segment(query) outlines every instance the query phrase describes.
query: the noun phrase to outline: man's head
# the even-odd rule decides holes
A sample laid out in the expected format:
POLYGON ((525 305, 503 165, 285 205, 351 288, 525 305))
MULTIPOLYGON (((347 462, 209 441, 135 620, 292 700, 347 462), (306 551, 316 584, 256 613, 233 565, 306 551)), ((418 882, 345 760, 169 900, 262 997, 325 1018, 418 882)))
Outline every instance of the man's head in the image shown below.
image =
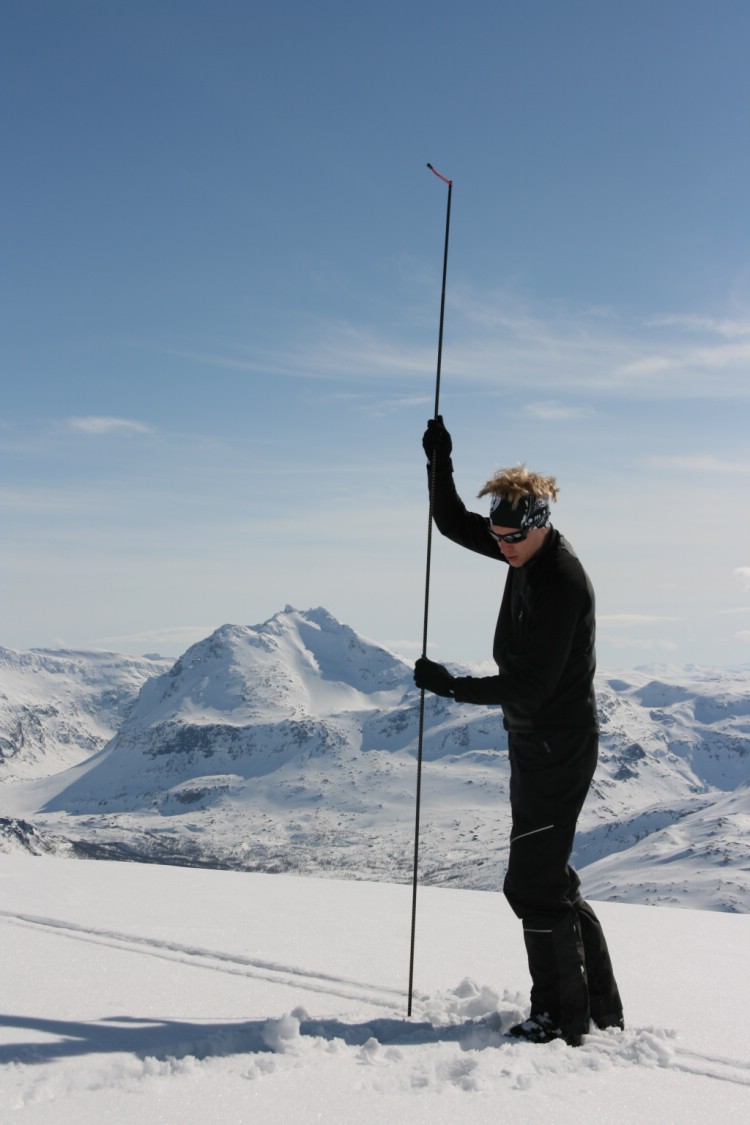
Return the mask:
POLYGON ((509 564, 515 567, 523 567, 542 545, 550 524, 550 504, 557 499, 558 488, 554 477, 529 472, 523 464, 511 469, 502 469, 491 478, 478 493, 479 497, 491 495, 491 504, 488 530, 498 544, 499 549, 509 564))

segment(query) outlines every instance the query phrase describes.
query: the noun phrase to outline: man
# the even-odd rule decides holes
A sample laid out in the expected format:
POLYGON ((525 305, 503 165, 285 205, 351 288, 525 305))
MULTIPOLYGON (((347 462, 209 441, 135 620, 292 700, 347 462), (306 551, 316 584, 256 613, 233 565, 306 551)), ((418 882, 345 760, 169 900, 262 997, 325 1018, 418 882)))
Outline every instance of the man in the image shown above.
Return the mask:
POLYGON ((569 863, 578 818, 597 764, 598 726, 593 681, 595 666, 595 604, 593 586, 569 543, 550 525, 550 505, 559 492, 554 478, 528 472, 523 466, 498 472, 478 494, 490 497, 490 518, 466 510, 454 487, 451 438, 440 417, 429 422, 423 441, 432 493, 432 514, 439 531, 457 544, 509 566, 492 651, 499 673, 484 677, 455 677, 441 665, 422 657, 416 662, 415 681, 418 687, 465 703, 501 705, 510 759, 511 843, 503 893, 522 923, 532 983, 530 1017, 509 1031, 515 1037, 539 1044, 561 1037, 570 1045, 579 1046, 592 1018, 598 1027, 624 1027, 622 1006, 602 928, 591 906, 580 896, 580 879, 569 863))

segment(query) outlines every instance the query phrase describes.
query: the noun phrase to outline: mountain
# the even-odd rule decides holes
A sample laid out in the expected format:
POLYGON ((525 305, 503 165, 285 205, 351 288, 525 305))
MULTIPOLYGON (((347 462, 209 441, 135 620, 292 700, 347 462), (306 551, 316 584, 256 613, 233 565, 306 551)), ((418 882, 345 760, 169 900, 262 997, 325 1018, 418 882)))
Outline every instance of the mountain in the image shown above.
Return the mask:
POLYGON ((587 894, 594 899, 619 902, 677 906, 689 905, 693 908, 720 909, 737 913, 750 913, 750 846, 750 787, 745 783, 732 792, 724 794, 676 817, 660 830, 648 833, 630 847, 610 854, 585 868, 587 894))
POLYGON ((0 780, 41 777, 59 771, 84 759, 106 744, 120 727, 136 700, 141 687, 148 679, 167 669, 171 662, 158 658, 138 658, 107 652, 84 652, 37 649, 22 653, 0 647, 0 780))
MULTIPOLYGON (((74 847, 76 853, 258 870, 341 874, 359 878, 402 881, 411 878, 419 704, 409 664, 319 609, 301 612, 289 606, 260 626, 226 625, 190 649, 172 666, 145 680, 137 700, 110 742, 83 762, 40 781, 3 786, 5 811, 16 820, 14 848, 25 834, 16 821, 24 818, 36 833, 51 837, 50 850, 74 847)), ((722 910, 750 911, 750 835, 747 831, 750 764, 750 679, 747 670, 657 668, 598 676, 597 687, 602 729, 600 766, 581 820, 574 861, 600 897, 646 902, 696 903, 722 910)), ((500 886, 509 830, 507 754, 499 707, 464 707, 449 699, 426 696, 419 874, 422 881, 483 889, 500 886)))

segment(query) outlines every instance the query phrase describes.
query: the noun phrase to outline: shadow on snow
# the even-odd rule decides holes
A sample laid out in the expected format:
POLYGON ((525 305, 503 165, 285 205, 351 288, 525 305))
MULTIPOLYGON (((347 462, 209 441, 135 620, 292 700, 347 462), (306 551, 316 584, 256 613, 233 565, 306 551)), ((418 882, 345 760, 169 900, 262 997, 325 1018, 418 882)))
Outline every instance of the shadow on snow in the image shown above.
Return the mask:
POLYGON ((0 1064, 44 1064, 58 1059, 110 1053, 128 1053, 138 1058, 181 1059, 190 1056, 198 1059, 265 1052, 283 1053, 301 1036, 343 1041, 349 1047, 362 1046, 374 1039, 381 1045, 415 1046, 445 1042, 457 1042, 465 1049, 479 1049, 499 1044, 503 1038, 499 1027, 470 1021, 454 1025, 436 1026, 429 1022, 415 1022, 400 1018, 379 1018, 363 1023, 348 1023, 334 1019, 324 1020, 283 1018, 220 1023, 143 1019, 128 1016, 116 1017, 94 1022, 57 1020, 48 1018, 0 1014, 0 1027, 29 1031, 55 1038, 50 1041, 0 1044, 0 1064))

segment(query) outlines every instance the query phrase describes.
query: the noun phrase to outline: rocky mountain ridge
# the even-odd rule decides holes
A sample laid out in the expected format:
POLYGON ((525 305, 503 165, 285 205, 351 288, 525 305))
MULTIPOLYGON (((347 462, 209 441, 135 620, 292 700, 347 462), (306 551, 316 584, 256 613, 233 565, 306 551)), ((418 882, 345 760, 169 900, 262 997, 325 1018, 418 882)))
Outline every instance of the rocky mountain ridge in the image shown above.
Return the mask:
MULTIPOLYGON (((2 788, 5 808, 40 834, 81 847, 152 859, 267 870, 325 872, 399 881, 410 878, 419 702, 408 663, 339 622, 323 609, 301 612, 289 607, 260 626, 225 625, 190 649, 172 666, 155 666, 111 739, 92 754, 82 745, 79 763, 34 781, 8 781, 2 788)), ((747 670, 661 668, 598 676, 597 687, 602 729, 600 766, 581 820, 574 861, 585 872, 587 892, 603 897, 750 911, 750 749, 750 676, 747 670)), ((500 886, 508 833, 507 758, 499 708, 462 706, 449 699, 426 697, 421 850, 424 881, 488 888, 500 886)), ((40 770, 40 747, 32 757, 40 770)))

